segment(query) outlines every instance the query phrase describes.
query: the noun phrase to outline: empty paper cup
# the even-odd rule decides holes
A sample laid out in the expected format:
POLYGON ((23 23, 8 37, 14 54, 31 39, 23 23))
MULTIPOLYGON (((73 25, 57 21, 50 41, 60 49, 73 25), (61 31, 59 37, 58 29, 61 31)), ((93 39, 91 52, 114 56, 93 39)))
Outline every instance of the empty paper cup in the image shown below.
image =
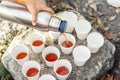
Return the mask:
POLYGON ((49 74, 44 74, 46 75, 42 75, 39 79, 40 80, 56 80, 54 76, 53 78, 53 76, 49 74))
POLYGON ((53 46, 49 46, 45 48, 44 48, 42 52, 42 56, 48 67, 53 67, 54 63, 60 58, 60 53, 59 49, 53 46))
POLYGON ((80 20, 79 20, 76 22, 75 29, 77 36, 78 39, 82 40, 86 39, 86 38, 88 34, 91 30, 91 26, 90 22, 86 21, 88 20, 82 19, 80 20))
POLYGON ((66 33, 64 34, 66 35, 61 35, 58 39, 58 43, 61 49, 64 54, 70 54, 72 51, 76 43, 75 37, 73 35, 66 33))
POLYGON ((27 46, 23 44, 18 44, 12 48, 11 53, 11 57, 12 55, 19 65, 20 63, 21 67, 25 62, 29 60, 29 50, 27 46))
POLYGON ((120 0, 107 0, 108 4, 113 6, 114 7, 120 7, 120 0))
POLYGON ((78 66, 83 66, 90 57, 91 56, 91 52, 90 52, 89 48, 85 47, 87 46, 80 45, 80 46, 75 47, 73 51, 74 63, 78 66))
POLYGON ((28 39, 29 43, 31 46, 34 53, 41 53, 43 48, 45 47, 45 43, 46 39, 45 41, 45 36, 39 32, 35 31, 37 32, 31 32, 33 33, 29 34, 28 39))
POLYGON ((96 53, 100 48, 101 47, 103 46, 104 42, 104 38, 100 33, 96 32, 93 32, 89 34, 87 38, 87 45, 89 49, 90 49, 92 53, 96 53))
POLYGON ((65 32, 69 32, 69 33, 73 32, 74 28, 75 28, 75 24, 77 20, 77 15, 75 13, 71 12, 63 11, 65 12, 62 12, 55 15, 63 20, 66 20, 68 24, 65 32))
POLYGON ((59 32, 49 31, 50 38, 53 39, 58 39, 61 33, 59 32))
POLYGON ((61 59, 57 61, 54 65, 53 69, 56 75, 59 80, 66 80, 70 74, 72 70, 72 66, 70 62, 68 60, 64 59, 61 59))
POLYGON ((25 62, 23 66, 22 67, 22 72, 25 77, 29 80, 38 80, 39 79, 40 71, 41 68, 38 62, 32 60, 30 61, 25 62))

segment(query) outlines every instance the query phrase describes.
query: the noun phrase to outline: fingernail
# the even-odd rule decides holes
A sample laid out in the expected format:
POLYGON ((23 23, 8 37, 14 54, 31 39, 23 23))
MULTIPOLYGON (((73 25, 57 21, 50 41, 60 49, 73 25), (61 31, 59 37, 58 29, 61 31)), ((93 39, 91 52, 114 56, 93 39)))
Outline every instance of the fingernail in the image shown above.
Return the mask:
POLYGON ((32 22, 32 25, 35 26, 37 24, 34 22, 32 22))

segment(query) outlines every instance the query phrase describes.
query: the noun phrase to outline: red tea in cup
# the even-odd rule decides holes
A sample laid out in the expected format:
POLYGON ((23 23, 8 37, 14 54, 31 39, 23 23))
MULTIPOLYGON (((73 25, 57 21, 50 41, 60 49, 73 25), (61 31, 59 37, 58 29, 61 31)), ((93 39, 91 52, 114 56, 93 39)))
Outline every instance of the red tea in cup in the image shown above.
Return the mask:
POLYGON ((22 59, 26 57, 27 55, 27 53, 26 52, 22 52, 18 54, 16 58, 17 59, 22 59))
POLYGON ((61 46, 68 48, 74 45, 73 44, 71 41, 67 40, 66 40, 60 44, 63 45, 61 46))
POLYGON ((32 77, 38 74, 39 70, 35 68, 31 68, 27 71, 26 75, 29 77, 32 77))
POLYGON ((46 55, 45 59, 50 62, 53 62, 57 60, 58 58, 56 54, 54 53, 50 53, 46 55))
POLYGON ((35 46, 39 46, 43 44, 43 41, 39 40, 37 40, 33 42, 32 45, 35 46))
POLYGON ((69 73, 68 67, 67 69, 65 66, 62 66, 60 67, 56 70, 57 74, 61 75, 65 75, 69 73))

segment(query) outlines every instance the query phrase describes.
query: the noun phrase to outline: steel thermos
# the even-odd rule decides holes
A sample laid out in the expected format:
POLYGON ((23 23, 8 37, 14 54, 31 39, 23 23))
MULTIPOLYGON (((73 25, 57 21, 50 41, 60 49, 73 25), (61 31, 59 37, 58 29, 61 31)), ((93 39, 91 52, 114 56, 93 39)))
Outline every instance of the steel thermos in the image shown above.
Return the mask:
POLYGON ((52 30, 50 31, 54 31, 58 32, 57 31, 62 33, 65 32, 67 25, 67 21, 63 20, 62 20, 59 18, 55 16, 54 16, 51 14, 47 12, 43 11, 38 13, 38 18, 37 25, 35 26, 32 25, 31 20, 32 22, 32 17, 28 10, 25 8, 25 6, 15 3, 4 1, 0 3, 0 17, 4 19, 12 21, 18 23, 25 25, 27 25, 29 27, 35 28, 42 31, 47 31, 52 30))

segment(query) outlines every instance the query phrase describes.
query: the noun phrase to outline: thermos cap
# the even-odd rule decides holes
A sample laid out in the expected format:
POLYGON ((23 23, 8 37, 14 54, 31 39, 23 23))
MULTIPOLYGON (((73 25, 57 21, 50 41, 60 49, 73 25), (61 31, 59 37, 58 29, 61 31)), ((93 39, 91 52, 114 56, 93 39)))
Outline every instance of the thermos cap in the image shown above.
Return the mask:
POLYGON ((59 32, 64 33, 66 29, 67 25, 67 21, 63 20, 62 19, 59 27, 59 32))

